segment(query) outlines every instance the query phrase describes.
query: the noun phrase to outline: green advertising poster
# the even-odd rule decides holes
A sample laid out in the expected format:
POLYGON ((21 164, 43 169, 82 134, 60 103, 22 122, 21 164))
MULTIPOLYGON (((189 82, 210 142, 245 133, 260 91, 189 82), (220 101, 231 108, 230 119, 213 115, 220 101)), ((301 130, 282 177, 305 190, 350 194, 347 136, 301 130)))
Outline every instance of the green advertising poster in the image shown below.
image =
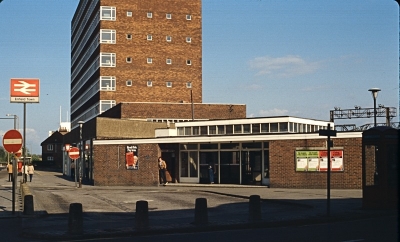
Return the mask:
POLYGON ((307 151, 296 151, 296 171, 307 171, 307 151))
POLYGON ((317 151, 296 151, 296 171, 318 171, 319 161, 318 156, 319 152, 317 151))

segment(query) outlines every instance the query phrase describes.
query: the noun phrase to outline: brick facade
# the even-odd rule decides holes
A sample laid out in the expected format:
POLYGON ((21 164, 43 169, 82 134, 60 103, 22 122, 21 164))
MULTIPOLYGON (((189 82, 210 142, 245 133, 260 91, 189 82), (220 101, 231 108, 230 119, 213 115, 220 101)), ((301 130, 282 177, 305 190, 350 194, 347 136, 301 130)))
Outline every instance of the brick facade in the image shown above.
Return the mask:
MULTIPOLYGON (((192 118, 192 103, 121 103, 101 115, 101 117, 106 117, 128 119, 138 118, 141 119, 190 119, 192 118)), ((194 119, 227 119, 246 118, 246 105, 234 104, 233 105, 227 104, 207 104, 195 103, 194 106, 194 119)))
MULTIPOLYGON (((300 148, 325 147, 326 139, 305 139, 303 140, 288 140, 270 141, 270 181, 271 187, 288 188, 327 188, 327 172, 295 172, 295 152, 296 148, 300 148)), ((343 147, 344 157, 344 172, 331 172, 331 189, 361 189, 362 183, 362 138, 344 138, 342 139, 333 139, 334 147, 343 147)))
POLYGON ((94 185, 101 186, 129 185, 136 186, 149 186, 158 184, 158 171, 157 158, 162 154, 157 144, 143 144, 139 146, 138 152, 139 170, 127 170, 125 166, 125 145, 99 145, 93 147, 93 171, 94 185))

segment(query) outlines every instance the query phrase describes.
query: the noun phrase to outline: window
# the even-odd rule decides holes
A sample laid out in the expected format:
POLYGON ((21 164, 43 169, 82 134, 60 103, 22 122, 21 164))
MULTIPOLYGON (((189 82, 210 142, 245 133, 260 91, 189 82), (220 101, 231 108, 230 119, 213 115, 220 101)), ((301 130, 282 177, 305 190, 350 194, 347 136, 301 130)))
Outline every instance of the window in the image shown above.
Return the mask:
POLYGON ((270 132, 279 132, 278 127, 278 123, 270 123, 270 132))
POLYGON ((234 133, 242 133, 242 127, 239 123, 239 125, 234 125, 234 133))
POLYGON ((132 58, 131 57, 127 57, 126 60, 127 63, 132 63, 132 58))
POLYGON ((173 16, 169 13, 166 14, 166 19, 171 19, 172 17, 173 16))
POLYGON ((186 65, 191 65, 192 64, 191 60, 186 60, 186 65))
POLYGON ((172 82, 166 82, 166 86, 168 87, 172 87, 172 82))
POLYGON ((47 146, 47 150, 50 151, 52 151, 54 149, 53 144, 48 144, 47 146))
POLYGON ((152 12, 148 12, 147 14, 147 18, 152 18, 152 12))
POLYGON ((128 39, 132 39, 132 34, 127 34, 126 37, 128 39))
POLYGON ((262 123, 261 126, 261 131, 262 133, 266 133, 269 132, 269 123, 262 123))
POLYGON ((216 134, 216 126, 214 125, 210 125, 209 128, 209 134, 211 135, 212 134, 216 134))
POLYGON ((187 82, 186 85, 187 88, 192 88, 192 83, 191 82, 187 82))
POLYGON ((172 41, 172 37, 170 36, 166 36, 166 40, 167 42, 171 42, 172 41))
POLYGON ((108 20, 115 21, 116 19, 116 9, 115 7, 105 6, 101 6, 100 10, 101 14, 100 20, 108 20))
POLYGON ((126 82, 126 86, 132 86, 132 80, 127 80, 126 82))
POLYGON ((103 67, 115 67, 116 65, 116 54, 114 53, 102 53, 104 52, 100 53, 100 66, 103 67))
POLYGON ((250 124, 243 124, 243 133, 250 133, 250 124))
POLYGON ((186 20, 191 20, 192 18, 192 16, 190 15, 186 15, 186 20))
POLYGON ((191 135, 191 127, 184 127, 184 135, 191 135))
POLYGON ((279 132, 288 132, 288 124, 289 123, 285 122, 286 123, 283 122, 279 123, 279 132))
POLYGON ((186 37, 186 41, 187 43, 191 43, 191 37, 186 37))
POLYGON ((114 76, 101 76, 100 79, 100 90, 103 91, 115 91, 116 81, 116 77, 114 76))
POLYGON ((260 133, 260 124, 252 124, 252 133, 260 133))
POLYGON ((131 11, 127 11, 127 17, 132 17, 132 12, 131 11))
POLYGON ((172 64, 172 60, 168 58, 167 60, 166 58, 166 64, 172 64))
POLYGON ((102 113, 111 108, 114 106, 115 106, 115 100, 100 100, 100 113, 102 113))
POLYGON ((152 41, 152 35, 148 34, 147 36, 147 40, 150 41, 152 41))
POLYGON ((218 134, 225 134, 225 126, 223 125, 217 125, 217 130, 218 134))
POLYGON ((54 159, 54 157, 52 156, 48 156, 47 159, 47 161, 53 161, 54 159))
POLYGON ((147 58, 147 62, 148 64, 152 64, 152 58, 147 58))
POLYGON ((116 32, 115 30, 105 29, 100 29, 100 43, 106 43, 115 44, 116 42, 116 32))
POLYGON ((147 86, 150 87, 152 87, 152 81, 148 80, 147 82, 147 86))

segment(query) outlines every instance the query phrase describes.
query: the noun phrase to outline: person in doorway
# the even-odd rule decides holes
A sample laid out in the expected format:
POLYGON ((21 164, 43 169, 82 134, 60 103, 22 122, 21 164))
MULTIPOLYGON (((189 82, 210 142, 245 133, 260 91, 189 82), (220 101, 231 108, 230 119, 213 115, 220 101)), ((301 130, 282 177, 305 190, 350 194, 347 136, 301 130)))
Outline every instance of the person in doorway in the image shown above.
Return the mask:
POLYGON ((213 169, 211 165, 210 164, 208 168, 209 174, 209 182, 210 184, 214 184, 214 173, 213 169))
POLYGON ((70 170, 71 178, 74 179, 75 177, 75 165, 74 161, 72 161, 70 166, 70 170))
POLYGON ((9 177, 8 175, 8 180, 9 182, 13 181, 13 166, 11 161, 7 166, 8 173, 9 177))
POLYGON ((165 161, 160 157, 158 159, 159 174, 160 184, 164 184, 165 185, 169 183, 166 180, 166 170, 167 166, 165 161))
POLYGON ((28 166, 28 171, 30 182, 32 182, 32 180, 34 172, 34 167, 32 163, 31 162, 28 166))

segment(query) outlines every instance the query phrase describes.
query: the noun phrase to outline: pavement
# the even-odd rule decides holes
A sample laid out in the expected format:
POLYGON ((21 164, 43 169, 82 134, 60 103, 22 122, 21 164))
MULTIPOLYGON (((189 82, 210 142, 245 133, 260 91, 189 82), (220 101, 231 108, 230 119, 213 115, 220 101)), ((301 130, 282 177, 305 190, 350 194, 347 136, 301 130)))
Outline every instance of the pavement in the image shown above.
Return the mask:
MULTIPOLYGON (((49 171, 36 171, 32 182, 27 182, 34 198, 34 215, 24 215, 22 211, 22 202, 18 188, 16 197, 15 214, 12 213, 12 189, 6 171, 0 171, 0 228, 12 235, 12 241, 74 240, 79 239, 109 238, 150 234, 161 234, 183 232, 192 232, 246 228, 287 226, 350 220, 355 219, 398 215, 398 210, 370 210, 362 209, 362 190, 338 190, 334 189, 330 190, 329 216, 328 214, 327 189, 292 189, 270 188, 263 186, 254 186, 211 184, 184 184, 170 183, 165 186, 144 187, 138 186, 122 186, 102 187, 83 184, 80 189, 77 183, 60 173, 49 171), (72 233, 67 230, 72 227, 68 224, 70 204, 77 203, 82 204, 83 214, 82 233, 72 233), (138 201, 148 201, 148 226, 138 226, 135 219, 136 206, 138 201), (195 223, 196 210, 195 206, 197 198, 205 198, 207 202, 207 221, 201 224, 195 223), (260 198, 261 211, 259 220, 249 220, 249 197, 257 194, 260 198)), ((19 175, 18 180, 23 179, 19 175)))

